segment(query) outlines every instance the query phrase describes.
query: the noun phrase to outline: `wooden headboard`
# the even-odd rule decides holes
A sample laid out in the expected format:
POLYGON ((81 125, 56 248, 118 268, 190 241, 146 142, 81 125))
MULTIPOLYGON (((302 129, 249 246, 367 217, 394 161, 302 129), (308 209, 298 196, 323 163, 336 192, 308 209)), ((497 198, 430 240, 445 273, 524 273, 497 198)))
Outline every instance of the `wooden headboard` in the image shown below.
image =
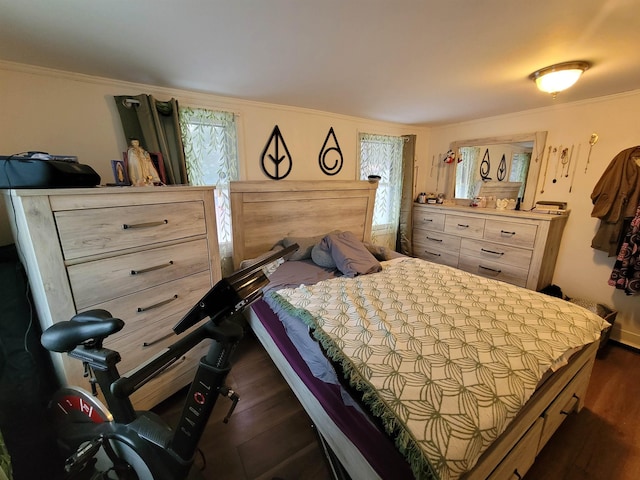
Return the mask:
POLYGON ((269 181, 230 182, 233 235, 233 255, 234 267, 238 267, 243 259, 253 258, 269 250, 279 241, 287 236, 307 237, 325 234, 333 230, 351 231, 364 241, 369 241, 371 236, 371 227, 377 182, 361 181, 269 181))

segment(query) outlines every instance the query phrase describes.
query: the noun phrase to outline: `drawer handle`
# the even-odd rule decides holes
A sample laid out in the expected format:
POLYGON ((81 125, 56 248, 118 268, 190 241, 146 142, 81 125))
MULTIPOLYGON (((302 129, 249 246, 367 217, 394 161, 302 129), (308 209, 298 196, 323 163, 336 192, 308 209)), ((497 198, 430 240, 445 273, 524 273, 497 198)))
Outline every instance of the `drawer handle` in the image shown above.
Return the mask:
POLYGON ((173 336, 174 334, 173 332, 169 332, 169 333, 149 342, 143 342, 142 347, 147 347, 152 346, 168 338, 173 336))
POLYGON ((495 269, 483 266, 484 265, 479 265, 479 268, 490 271, 496 273, 501 273, 501 270, 497 269, 495 269))
POLYGON ((165 220, 154 222, 150 222, 135 224, 123 224, 123 229, 127 229, 144 228, 159 226, 163 225, 168 224, 168 220, 166 218, 165 220))
POLYGON ((517 469, 515 469, 514 472, 515 477, 519 480, 521 480, 523 478, 519 473, 517 469))
POLYGON ((444 240, 435 238, 427 236, 425 238, 428 240, 437 242, 441 242, 444 240))
POLYGON ((428 251, 429 250, 425 250, 424 252, 429 255, 440 257, 441 255, 441 254, 428 251))
POLYGON ((469 228, 469 225, 467 224, 457 224, 458 227, 463 228, 469 228))
POLYGON ((574 412, 579 400, 579 397, 575 394, 574 393, 572 397, 569 401, 565 406, 560 412, 560 414, 565 415, 569 415, 574 412))
POLYGON ((169 263, 154 266, 143 269, 135 270, 131 270, 130 274, 132 275, 136 275, 146 273, 152 271, 157 270, 168 267, 174 264, 172 260, 168 262, 169 263))
POLYGON ((501 234, 508 235, 512 236, 516 234, 516 232, 513 232, 501 230, 501 234))
POLYGON ((500 252, 496 251, 488 250, 484 248, 481 248, 481 251, 492 254, 496 255, 500 255, 500 256, 504 255, 504 252, 500 252))
POLYGON ((152 305, 145 307, 138 307, 137 310, 138 313, 144 312, 153 309, 160 307, 169 303, 173 301, 179 297, 176 293, 174 296, 168 299, 152 305))
POLYGON ((433 219, 427 218, 423 218, 423 221, 428 222, 433 222, 433 219))

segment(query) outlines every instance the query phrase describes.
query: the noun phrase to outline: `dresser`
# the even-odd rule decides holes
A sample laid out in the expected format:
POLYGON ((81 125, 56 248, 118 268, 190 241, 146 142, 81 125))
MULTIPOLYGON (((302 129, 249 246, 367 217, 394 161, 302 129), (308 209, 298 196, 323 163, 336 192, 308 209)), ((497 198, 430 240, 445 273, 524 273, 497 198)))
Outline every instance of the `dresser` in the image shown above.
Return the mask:
MULTIPOLYGON (((26 189, 3 191, 13 233, 21 259, 26 269, 40 323, 43 330, 56 322, 70 319, 75 313, 95 309, 104 309, 125 322, 124 329, 107 339, 103 346, 119 351, 122 359, 117 368, 123 375, 178 339, 171 329, 181 318, 221 277, 214 203, 214 187, 166 186, 162 187, 107 187, 68 189, 26 189)), ((203 342, 132 395, 135 409, 148 409, 191 382, 198 361, 205 354, 207 342, 203 342)), ((80 361, 71 359, 65 354, 52 353, 53 364, 61 384, 89 387, 80 361)))
POLYGON ((413 204, 413 254, 419 258, 455 267, 476 274, 535 290, 539 290, 551 284, 561 238, 569 214, 555 215, 509 210, 502 210, 457 206, 413 204))

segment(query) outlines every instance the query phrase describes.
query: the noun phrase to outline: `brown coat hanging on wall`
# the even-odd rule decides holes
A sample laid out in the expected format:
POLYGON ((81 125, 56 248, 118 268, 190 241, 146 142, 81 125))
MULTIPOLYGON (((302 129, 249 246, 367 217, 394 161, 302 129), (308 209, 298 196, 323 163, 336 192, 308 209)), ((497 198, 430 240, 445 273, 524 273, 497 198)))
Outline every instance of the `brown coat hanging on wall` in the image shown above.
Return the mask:
POLYGON ((616 256, 618 252, 625 234, 625 219, 633 218, 640 200, 640 146, 635 146, 622 151, 613 158, 593 190, 591 197, 594 206, 590 216, 601 219, 600 225, 592 241, 592 248, 607 252, 609 256, 616 256))

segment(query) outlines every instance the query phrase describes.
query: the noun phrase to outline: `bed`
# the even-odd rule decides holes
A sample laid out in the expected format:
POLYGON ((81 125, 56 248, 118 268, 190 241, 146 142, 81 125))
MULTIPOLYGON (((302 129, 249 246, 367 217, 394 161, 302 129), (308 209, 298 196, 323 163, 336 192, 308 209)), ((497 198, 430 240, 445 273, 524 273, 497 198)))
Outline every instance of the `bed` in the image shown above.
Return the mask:
MULTIPOLYGON (((250 326, 313 421, 332 458, 337 459, 336 469, 344 469, 352 479, 393 478, 484 479, 521 478, 533 463, 536 456, 567 415, 581 410, 598 344, 599 332, 607 324, 594 314, 562 300, 420 260, 382 252, 370 244, 372 214, 377 183, 364 181, 272 182, 236 182, 231 184, 231 204, 234 233, 234 263, 255 259, 286 239, 299 241, 303 252, 323 242, 325 252, 340 243, 337 237, 360 241, 381 264, 381 272, 328 279, 316 283, 315 271, 304 270, 300 286, 279 273, 297 262, 281 265, 271 278, 279 278, 263 300, 253 305, 247 315, 250 326), (544 330, 556 340, 541 350, 557 348, 557 338, 580 337, 560 355, 549 353, 555 373, 536 364, 539 376, 508 380, 513 391, 506 392, 508 414, 496 414, 495 402, 488 393, 474 426, 456 411, 430 412, 428 406, 439 402, 450 378, 467 375, 446 358, 437 368, 430 364, 426 371, 438 370, 439 386, 435 390, 419 385, 434 385, 436 376, 425 380, 422 370, 385 373, 386 378, 375 376, 399 356, 394 347, 376 356, 390 337, 404 339, 402 329, 410 328, 404 317, 407 311, 420 311, 419 317, 456 317, 445 309, 465 310, 471 325, 451 327, 459 334, 482 317, 502 314, 519 315, 501 301, 505 297, 517 298, 525 310, 538 307, 568 321, 567 330, 543 320, 544 330), (332 304, 350 288, 362 289, 372 281, 375 289, 384 283, 412 293, 402 296, 417 304, 410 308, 394 297, 383 309, 395 308, 401 331, 389 332, 376 324, 364 330, 370 305, 356 301, 354 305, 332 304), (313 333, 312 343, 331 359, 340 381, 324 378, 318 373, 307 342, 301 347, 290 327, 298 316, 313 333), (471 307, 454 303, 464 296, 474 299, 471 305, 487 304, 485 296, 496 306, 471 307), (430 293, 424 299, 412 291, 419 282, 430 293), (501 420, 499 426, 484 425, 488 412, 501 420), (458 441, 459 432, 451 433, 451 426, 469 433, 463 441, 458 441), (323 315, 332 309, 347 314, 323 315), (360 357, 379 357, 368 364, 360 357), (435 445, 435 436, 448 445, 435 445), (427 391, 424 405, 417 401, 427 391), (424 275, 437 281, 417 280, 424 275), (442 451, 452 451, 451 458, 442 455, 442 451), (451 276, 459 291, 453 292, 451 276), (440 291, 431 290, 436 283, 440 291)), ((447 408, 472 411, 467 405, 482 403, 482 395, 471 397, 466 386, 447 408)), ((403 343, 411 345, 426 338, 433 326, 422 326, 403 343)), ((440 354, 452 345, 436 341, 427 346, 440 354)), ((478 372, 497 367, 494 362, 473 366, 478 372)), ((537 362, 527 353, 521 355, 524 364, 537 362)), ((456 346, 458 354, 469 347, 470 341, 456 346)), ((519 349, 535 351, 528 344, 519 349)), ((307 265, 315 263, 306 258, 301 261, 307 265)), ((483 357, 493 359, 493 350, 483 357)), ((525 326, 526 334, 535 327, 525 326)))

